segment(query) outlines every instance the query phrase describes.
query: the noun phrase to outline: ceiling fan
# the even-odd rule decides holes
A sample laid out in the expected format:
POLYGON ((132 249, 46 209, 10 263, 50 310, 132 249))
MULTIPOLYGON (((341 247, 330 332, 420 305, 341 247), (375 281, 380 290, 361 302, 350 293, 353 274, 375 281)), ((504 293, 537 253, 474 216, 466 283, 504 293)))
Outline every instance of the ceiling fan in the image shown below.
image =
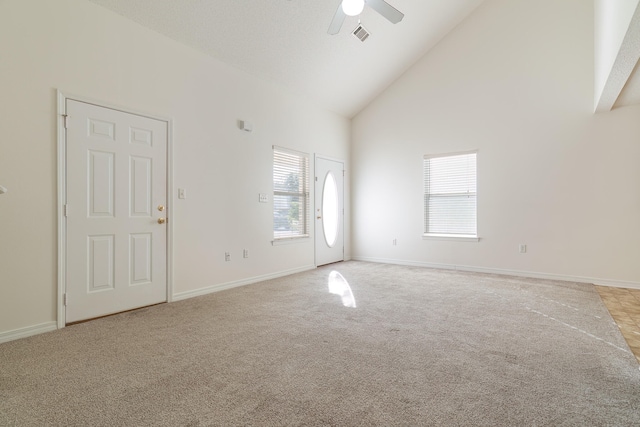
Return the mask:
POLYGON ((395 24, 400 22, 405 15, 383 0, 342 0, 336 11, 336 12, 327 32, 332 35, 338 34, 345 20, 346 16, 356 16, 360 14, 366 4, 376 11, 389 21, 395 24))

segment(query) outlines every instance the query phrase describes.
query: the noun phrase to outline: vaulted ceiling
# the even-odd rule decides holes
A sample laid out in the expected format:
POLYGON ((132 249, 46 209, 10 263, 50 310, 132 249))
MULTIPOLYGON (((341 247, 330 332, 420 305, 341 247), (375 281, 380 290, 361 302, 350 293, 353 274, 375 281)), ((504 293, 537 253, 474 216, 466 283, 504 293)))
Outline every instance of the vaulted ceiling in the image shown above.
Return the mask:
POLYGON ((346 117, 352 117, 356 114, 483 2, 485 0, 387 0, 392 5, 406 15, 401 22, 393 25, 368 6, 358 18, 371 35, 364 43, 351 34, 358 24, 357 17, 348 17, 338 35, 328 35, 327 29, 341 0, 89 0, 162 34, 199 50, 245 72, 286 87, 295 94, 313 99, 317 104, 346 117))
MULTIPOLYGON (((190 46, 245 72, 280 85, 297 95, 312 99, 321 106, 349 118, 354 116, 486 0, 386 0, 405 15, 403 21, 393 25, 368 6, 359 17, 348 17, 338 35, 328 35, 327 30, 342 0, 89 0, 186 45, 190 46), (352 34, 359 21, 371 35, 363 43, 352 34)), ((638 60, 640 53, 640 10, 635 14, 602 94, 596 92, 597 112, 640 103, 640 74, 638 60)))
POLYGON ((604 72, 606 78, 600 93, 596 93, 596 112, 606 112, 616 108, 632 105, 640 104, 640 0, 628 0, 624 2, 608 2, 604 0, 596 0, 595 4, 596 20, 596 39, 600 36, 601 40, 596 40, 596 66, 609 67, 608 73, 604 72), (613 63, 609 64, 611 57, 607 59, 607 55, 612 53, 613 63))

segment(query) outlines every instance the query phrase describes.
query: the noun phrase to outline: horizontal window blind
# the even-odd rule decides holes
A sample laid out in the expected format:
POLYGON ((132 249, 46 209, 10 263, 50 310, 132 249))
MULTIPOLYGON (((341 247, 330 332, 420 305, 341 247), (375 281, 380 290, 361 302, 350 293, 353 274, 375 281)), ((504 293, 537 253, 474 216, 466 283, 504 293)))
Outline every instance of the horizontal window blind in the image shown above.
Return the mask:
POLYGON ((273 197, 273 227, 274 239, 308 237, 310 203, 309 198, 309 155, 273 146, 273 186, 274 190, 273 197))
POLYGON ((477 152, 440 156, 424 156, 424 203, 425 213, 424 233, 429 234, 437 234, 467 236, 477 236, 477 152))

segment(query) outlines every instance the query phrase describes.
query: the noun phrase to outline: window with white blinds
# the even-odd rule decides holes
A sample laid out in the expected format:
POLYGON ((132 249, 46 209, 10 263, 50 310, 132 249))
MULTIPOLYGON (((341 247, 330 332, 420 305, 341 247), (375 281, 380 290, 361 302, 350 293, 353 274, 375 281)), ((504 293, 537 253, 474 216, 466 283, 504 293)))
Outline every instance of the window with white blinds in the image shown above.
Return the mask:
POLYGON ((309 237, 309 213, 310 209, 309 192, 309 155, 284 148, 273 146, 273 153, 273 227, 274 239, 309 237))
POLYGON ((424 156, 424 231, 425 235, 461 237, 477 237, 477 152, 472 152, 445 155, 424 156))

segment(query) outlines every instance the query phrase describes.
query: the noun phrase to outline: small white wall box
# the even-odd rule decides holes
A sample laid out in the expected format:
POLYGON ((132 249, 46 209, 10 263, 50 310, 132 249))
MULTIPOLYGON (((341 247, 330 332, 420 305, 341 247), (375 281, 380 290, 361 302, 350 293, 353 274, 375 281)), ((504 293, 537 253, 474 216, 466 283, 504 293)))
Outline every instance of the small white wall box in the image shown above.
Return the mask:
POLYGON ((240 120, 240 129, 246 132, 252 132, 253 128, 252 124, 249 122, 240 120))
POLYGON ((8 191, 7 188, 4 187, 0 185, 0 194, 3 194, 7 192, 8 191))

